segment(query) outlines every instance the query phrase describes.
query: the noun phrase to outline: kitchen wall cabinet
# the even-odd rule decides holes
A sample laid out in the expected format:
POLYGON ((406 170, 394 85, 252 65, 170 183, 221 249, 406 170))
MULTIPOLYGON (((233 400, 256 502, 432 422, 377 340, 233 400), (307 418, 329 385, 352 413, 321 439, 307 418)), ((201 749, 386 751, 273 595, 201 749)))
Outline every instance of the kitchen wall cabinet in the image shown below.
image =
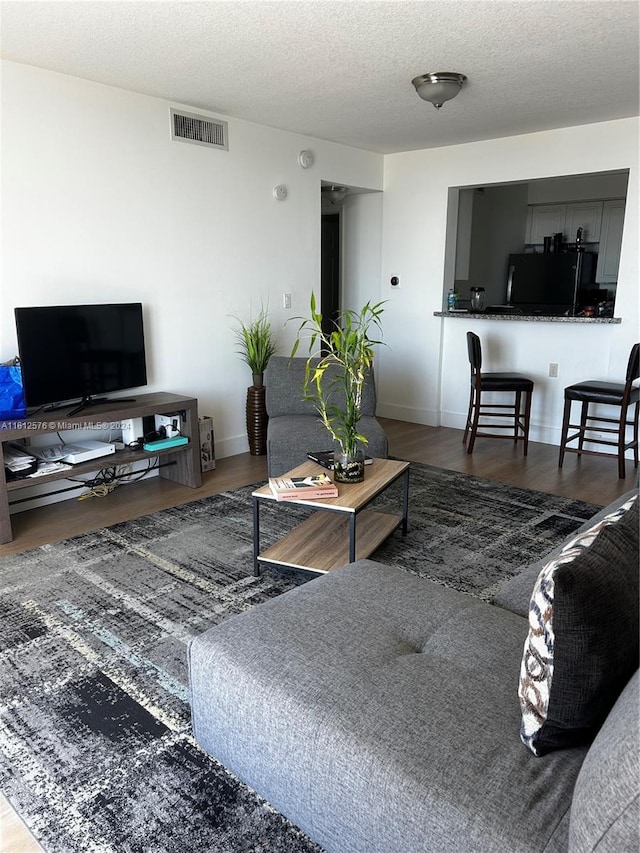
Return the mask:
POLYGON ((594 243, 600 241, 603 209, 603 201, 594 201, 592 202, 573 203, 567 205, 565 225, 563 233, 566 241, 570 243, 575 242, 577 228, 583 227, 583 242, 594 243))
POLYGON ((588 201, 579 203, 530 205, 528 209, 528 215, 526 243, 533 245, 543 245, 545 238, 561 231, 565 242, 574 242, 578 228, 583 227, 583 238, 584 242, 592 243, 599 242, 600 238, 603 210, 603 201, 588 201))
POLYGON ((526 244, 543 245, 545 237, 564 231, 564 227, 566 216, 566 204, 559 204, 555 205, 534 205, 528 207, 527 233, 526 244))
POLYGON ((598 283, 617 283, 624 218, 626 204, 624 199, 608 200, 603 203, 603 210, 602 223, 596 279, 598 283))

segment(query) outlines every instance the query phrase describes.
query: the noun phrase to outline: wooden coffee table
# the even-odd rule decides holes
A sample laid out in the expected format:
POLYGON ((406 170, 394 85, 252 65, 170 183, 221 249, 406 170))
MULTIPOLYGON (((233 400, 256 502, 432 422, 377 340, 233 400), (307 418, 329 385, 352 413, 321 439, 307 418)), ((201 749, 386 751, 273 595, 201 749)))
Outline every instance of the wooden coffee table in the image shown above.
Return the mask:
MULTIPOLYGON (((254 546, 253 553, 255 577, 260 574, 260 566, 268 564, 325 573, 344 565, 367 557, 400 526, 406 536, 408 519, 409 462, 375 458, 373 463, 367 466, 364 482, 355 484, 338 484, 339 497, 320 500, 277 501, 267 484, 252 493, 253 503, 254 546), (277 542, 262 552, 260 550, 260 506, 263 501, 275 503, 285 511, 290 504, 312 508, 315 512, 277 542), (402 510, 399 514, 367 509, 368 505, 399 478, 403 478, 402 510)), ((309 476, 325 469, 309 460, 282 476, 309 476)))

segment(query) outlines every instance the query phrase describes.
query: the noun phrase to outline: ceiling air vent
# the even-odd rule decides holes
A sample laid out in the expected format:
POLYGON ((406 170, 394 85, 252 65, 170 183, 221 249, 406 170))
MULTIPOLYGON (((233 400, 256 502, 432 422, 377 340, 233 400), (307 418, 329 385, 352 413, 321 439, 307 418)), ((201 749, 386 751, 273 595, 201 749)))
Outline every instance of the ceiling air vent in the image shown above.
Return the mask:
POLYGON ((170 108, 171 120, 171 139, 228 151, 228 124, 224 121, 205 118, 199 115, 181 112, 170 108))

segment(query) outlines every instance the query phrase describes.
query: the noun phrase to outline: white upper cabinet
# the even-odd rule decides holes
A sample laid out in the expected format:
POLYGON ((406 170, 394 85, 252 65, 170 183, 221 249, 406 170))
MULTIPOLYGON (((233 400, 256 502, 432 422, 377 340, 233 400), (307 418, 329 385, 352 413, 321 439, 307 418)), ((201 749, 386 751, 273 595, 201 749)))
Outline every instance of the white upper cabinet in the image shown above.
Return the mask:
POLYGON ((600 241, 603 210, 603 201, 598 201, 568 204, 567 206, 564 235, 567 242, 574 244, 578 228, 583 228, 582 240, 586 243, 595 243, 600 241))
POLYGON ((527 244, 543 245, 545 238, 561 232, 565 242, 571 243, 575 242, 577 228, 583 228, 583 242, 590 243, 599 242, 601 230, 603 210, 603 201, 589 201, 564 204, 550 204, 530 205, 528 211, 527 244))
POLYGON ((596 277, 597 283, 617 283, 625 209, 625 199, 605 201, 603 205, 603 216, 596 277))
POLYGON ((538 244, 543 245, 545 237, 551 236, 559 232, 563 232, 566 216, 566 204, 546 205, 530 205, 528 209, 527 236, 526 243, 536 245, 538 244))

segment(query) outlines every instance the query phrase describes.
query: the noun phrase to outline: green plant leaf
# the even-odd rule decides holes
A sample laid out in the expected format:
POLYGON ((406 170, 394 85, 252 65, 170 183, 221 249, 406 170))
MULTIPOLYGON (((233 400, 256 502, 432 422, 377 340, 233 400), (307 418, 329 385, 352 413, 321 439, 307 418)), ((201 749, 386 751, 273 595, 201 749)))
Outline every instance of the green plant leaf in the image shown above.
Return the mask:
POLYGON ((246 324, 237 316, 235 318, 237 326, 234 332, 238 348, 237 353, 250 368, 253 374, 260 374, 264 372, 272 355, 277 351, 277 346, 272 329, 267 308, 263 304, 256 319, 246 324))
POLYGON ((309 338, 309 356, 306 363, 303 396, 305 400, 312 402, 325 427, 343 452, 353 453, 359 445, 367 444, 367 439, 356 429, 361 416, 362 393, 365 380, 373 365, 375 348, 385 344, 382 340, 374 339, 369 335, 372 327, 381 334, 384 301, 373 304, 369 301, 358 311, 346 310, 328 328, 323 326, 323 316, 317 309, 316 293, 312 292, 310 299, 310 316, 301 320, 296 340, 291 352, 292 358, 297 352, 302 335, 309 338), (340 408, 332 400, 334 393, 343 394, 345 401, 344 408, 340 408), (327 372, 330 367, 336 371, 329 376, 327 372))

